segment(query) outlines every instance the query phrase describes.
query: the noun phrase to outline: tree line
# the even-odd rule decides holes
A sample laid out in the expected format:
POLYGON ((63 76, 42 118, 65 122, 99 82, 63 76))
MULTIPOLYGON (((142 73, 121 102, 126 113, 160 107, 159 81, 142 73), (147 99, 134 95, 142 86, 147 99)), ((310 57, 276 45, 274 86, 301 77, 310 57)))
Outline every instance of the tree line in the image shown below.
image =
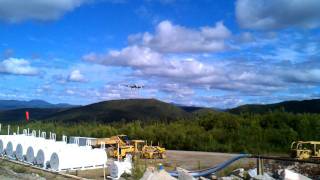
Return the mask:
MULTIPOLYGON (((74 136, 99 137, 108 137, 119 134, 126 134, 132 139, 142 139, 155 144, 159 142, 168 149, 183 150, 210 151, 221 152, 268 153, 286 153, 289 151, 291 142, 297 140, 320 140, 320 114, 295 114, 282 111, 275 111, 262 114, 253 114, 247 113, 238 115, 221 112, 208 112, 195 114, 193 118, 185 119, 178 119, 174 121, 140 121, 138 120, 130 122, 123 121, 107 124, 103 124, 90 121, 79 123, 70 123, 34 121, 27 124, 23 123, 11 124, 11 130, 15 132, 19 125, 21 132, 23 128, 27 128, 56 133, 59 138, 61 135, 74 136)), ((7 132, 3 124, 2 135, 7 132)))

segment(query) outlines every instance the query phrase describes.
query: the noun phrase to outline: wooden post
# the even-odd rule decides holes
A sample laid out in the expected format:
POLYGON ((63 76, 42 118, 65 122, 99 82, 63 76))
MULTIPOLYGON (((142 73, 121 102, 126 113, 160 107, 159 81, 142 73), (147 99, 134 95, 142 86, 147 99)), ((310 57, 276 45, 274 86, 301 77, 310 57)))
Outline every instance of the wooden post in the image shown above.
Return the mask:
POLYGON ((104 180, 106 179, 105 168, 105 163, 103 166, 103 170, 104 180))
POLYGON ((257 159, 257 175, 263 175, 264 174, 263 169, 263 158, 262 160, 259 156, 257 159))
POLYGON ((119 142, 117 144, 117 156, 118 162, 120 160, 120 156, 119 155, 120 151, 119 142))

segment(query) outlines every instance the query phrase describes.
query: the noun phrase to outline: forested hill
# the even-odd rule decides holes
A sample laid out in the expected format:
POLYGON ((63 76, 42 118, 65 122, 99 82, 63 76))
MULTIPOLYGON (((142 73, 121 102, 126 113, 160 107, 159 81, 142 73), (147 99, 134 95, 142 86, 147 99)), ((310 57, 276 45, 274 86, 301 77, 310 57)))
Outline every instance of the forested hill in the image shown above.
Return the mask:
POLYGON ((287 112, 298 113, 320 113, 320 99, 311 99, 313 100, 293 101, 286 101, 278 103, 262 105, 258 104, 254 104, 244 105, 231 109, 228 110, 228 112, 235 113, 235 114, 246 113, 258 113, 262 114, 271 111, 279 110, 287 112))
POLYGON ((79 122, 88 121, 86 122, 94 121, 101 122, 105 123, 118 121, 123 120, 129 121, 136 120, 146 121, 151 120, 155 121, 160 120, 168 121, 187 118, 190 114, 177 106, 154 99, 127 99, 125 100, 114 100, 101 102, 92 104, 85 106, 69 109, 65 111, 62 111, 52 115, 45 119, 50 120, 65 122, 79 122))
POLYGON ((21 109, 17 109, 2 111, 0 111, 0 123, 8 123, 25 122, 25 112, 28 111, 32 120, 41 120, 58 112, 63 111, 66 109, 54 108, 23 108, 21 109))
MULTIPOLYGON (((105 101, 84 106, 79 106, 71 108, 50 108, 44 108, 45 106, 38 106, 42 108, 23 108, 4 110, 0 110, 0 122, 23 122, 25 119, 25 111, 29 111, 31 120, 39 120, 71 123, 86 122, 93 122, 93 121, 105 123, 121 121, 121 120, 130 121, 137 120, 146 121, 150 120, 155 121, 169 121, 188 118, 205 108, 197 107, 180 107, 173 104, 167 103, 154 99, 124 99, 122 100, 115 100, 105 101)), ((5 107, 12 107, 9 102, 5 107)))
MULTIPOLYGON (((0 122, 10 122, 23 121, 25 118, 25 111, 29 111, 30 113, 31 120, 37 120, 54 121, 70 123, 87 122, 98 122, 105 123, 121 121, 121 120, 130 121, 138 120, 143 121, 169 121, 183 119, 193 119, 192 117, 197 114, 205 114, 209 112, 218 112, 215 109, 209 108, 183 106, 167 103, 154 99, 125 99, 121 100, 117 100, 105 101, 84 106, 70 107, 70 105, 55 105, 49 104, 44 101, 31 101, 27 104, 34 104, 30 107, 25 107, 25 105, 15 107, 21 107, 17 109, 11 109, 15 103, 10 102, 1 106, 7 108, 6 110, 0 109, 0 122)), ((257 113, 263 114, 272 111, 283 111, 295 113, 320 113, 320 99, 313 99, 315 100, 293 101, 287 101, 279 103, 264 105, 245 105, 225 111, 235 114, 246 113, 256 114, 257 113)))

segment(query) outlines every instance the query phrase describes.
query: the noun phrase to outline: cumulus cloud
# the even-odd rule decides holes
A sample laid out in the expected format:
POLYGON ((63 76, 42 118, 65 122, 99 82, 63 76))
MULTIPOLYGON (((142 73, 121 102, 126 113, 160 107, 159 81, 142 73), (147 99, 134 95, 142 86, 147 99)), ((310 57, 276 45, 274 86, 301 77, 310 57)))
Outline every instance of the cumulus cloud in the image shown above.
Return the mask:
POLYGON ((81 74, 80 70, 73 70, 68 77, 68 81, 73 82, 82 82, 86 81, 85 76, 84 78, 83 74, 81 74))
POLYGON ((105 54, 100 54, 90 53, 83 56, 84 60, 105 65, 110 66, 114 66, 129 67, 135 70, 135 75, 160 76, 165 77, 176 78, 199 77, 208 76, 206 75, 212 74, 213 71, 219 71, 211 66, 207 66, 201 62, 191 58, 186 59, 176 58, 166 58, 163 54, 156 52, 149 48, 145 47, 134 46, 130 46, 118 51, 113 50, 105 54))
POLYGON ((29 62, 30 61, 24 60, 26 59, 13 58, 9 58, 1 62, 0 63, 0 73, 10 74, 19 75, 37 75, 38 73, 38 72, 37 68, 31 66, 29 62))
POLYGON ((313 60, 300 62, 282 61, 237 61, 225 59, 223 62, 219 61, 214 61, 209 63, 205 63, 200 60, 192 58, 185 58, 182 56, 168 56, 154 51, 146 47, 130 46, 118 51, 114 50, 105 54, 85 55, 84 58, 89 61, 109 66, 113 66, 128 67, 132 69, 132 75, 138 78, 147 79, 159 79, 163 82, 167 83, 166 88, 159 90, 173 94, 178 92, 177 89, 182 89, 191 94, 194 87, 202 89, 221 90, 232 92, 239 92, 252 95, 263 95, 286 90, 290 87, 298 87, 301 83, 313 86, 320 82, 320 64, 313 60))
POLYGON ((142 34, 138 34, 129 36, 129 42, 138 42, 147 47, 149 47, 159 52, 174 53, 186 53, 209 52, 214 52, 221 51, 226 49, 225 40, 231 36, 231 33, 228 28, 224 26, 223 22, 217 22, 214 27, 207 26, 196 29, 187 28, 182 26, 176 25, 167 20, 159 23, 156 28, 155 33, 153 34, 146 32, 142 34))
POLYGON ((30 0, 26 1, 16 0, 0 0, 0 19, 11 22, 17 22, 25 20, 38 20, 43 21, 52 20, 56 19, 60 17, 65 13, 71 11, 87 1, 89 0, 30 0))
POLYGON ((258 29, 276 29, 290 27, 315 28, 320 26, 320 10, 320 0, 253 0, 238 0, 236 3, 236 16, 238 21, 241 26, 245 28, 258 29))
MULTIPOLYGON (((212 27, 202 27, 193 29, 173 24, 169 21, 163 21, 157 25, 154 33, 147 32, 128 36, 129 46, 122 49, 109 51, 105 53, 98 53, 92 52, 83 56, 84 61, 111 67, 124 67, 126 76, 135 80, 143 80, 146 86, 143 90, 152 89, 156 97, 169 102, 188 104, 195 104, 224 107, 230 107, 249 102, 257 102, 270 96, 278 98, 293 91, 301 91, 302 86, 308 94, 312 88, 318 88, 320 73, 319 54, 316 48, 318 44, 313 35, 306 39, 299 34, 291 31, 287 33, 280 33, 260 31, 253 31, 241 32, 237 35, 233 35, 221 22, 212 27), (240 51, 229 54, 221 53, 217 54, 213 53, 223 49, 227 46, 233 46, 240 51), (220 43, 222 49, 211 48, 213 43, 220 43), (300 42, 305 40, 309 43, 300 42)), ((99 92, 99 96, 103 99, 128 98, 137 96, 128 93, 127 89, 115 88, 111 86, 99 92)), ((298 93, 295 97, 302 96, 298 93)))
POLYGON ((102 54, 90 53, 83 56, 83 59, 90 62, 94 62, 105 65, 122 66, 137 67, 135 68, 142 67, 147 67, 160 65, 162 62, 162 55, 159 53, 152 51, 150 48, 134 46, 130 46, 123 49, 119 51, 115 50, 110 51, 106 54, 102 54))
POLYGON ((191 96, 195 94, 195 91, 190 87, 176 83, 164 83, 161 87, 157 88, 159 89, 163 92, 170 94, 177 97, 182 98, 191 96))
POLYGON ((224 95, 218 96, 212 95, 209 95, 205 96, 199 96, 195 97, 195 101, 196 100, 198 105, 205 105, 211 107, 228 108, 238 106, 242 104, 243 102, 243 101, 240 97, 229 95, 224 95))

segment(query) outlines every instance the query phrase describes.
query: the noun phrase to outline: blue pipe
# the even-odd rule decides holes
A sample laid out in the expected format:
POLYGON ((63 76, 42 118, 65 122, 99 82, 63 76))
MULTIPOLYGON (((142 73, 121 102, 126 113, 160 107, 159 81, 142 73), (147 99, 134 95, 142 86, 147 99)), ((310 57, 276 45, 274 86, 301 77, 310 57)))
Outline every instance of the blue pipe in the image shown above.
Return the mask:
MULTIPOLYGON (((225 168, 230 165, 234 162, 239 160, 243 158, 247 158, 251 156, 250 154, 241 154, 228 160, 218 165, 204 170, 196 171, 189 171, 189 174, 194 177, 198 177, 202 176, 204 177, 210 175, 219 171, 225 168)), ((169 172, 169 174, 174 177, 178 177, 178 173, 177 171, 176 171, 169 172)))

